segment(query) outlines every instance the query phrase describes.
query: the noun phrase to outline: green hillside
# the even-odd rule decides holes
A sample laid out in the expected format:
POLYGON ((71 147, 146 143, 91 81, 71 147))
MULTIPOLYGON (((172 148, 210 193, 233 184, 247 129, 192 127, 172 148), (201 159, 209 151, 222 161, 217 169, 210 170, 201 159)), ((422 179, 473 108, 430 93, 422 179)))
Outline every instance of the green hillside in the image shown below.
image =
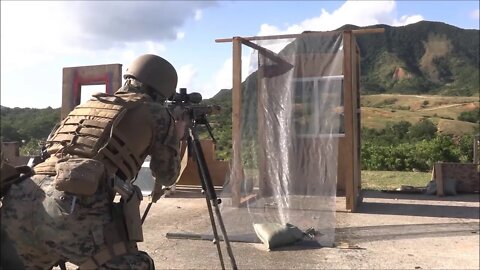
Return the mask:
POLYGON ((460 136, 464 134, 470 134, 478 132, 479 106, 479 97, 457 97, 425 95, 378 94, 380 95, 363 95, 361 98, 361 122, 363 127, 378 129, 383 129, 389 123, 397 123, 401 121, 407 121, 414 124, 423 119, 430 119, 437 127, 438 133, 448 135, 460 136), (460 116, 465 113, 471 113, 476 114, 477 121, 467 121, 460 116))
MULTIPOLYGON (((467 96, 479 95, 479 30, 470 30, 462 29, 440 22, 421 21, 417 23, 400 27, 394 27, 386 25, 376 25, 371 27, 382 27, 386 30, 384 34, 362 35, 357 37, 357 42, 361 52, 362 81, 362 92, 367 93, 390 93, 433 94, 467 96)), ((345 26, 344 28, 356 29, 356 26, 345 26)))

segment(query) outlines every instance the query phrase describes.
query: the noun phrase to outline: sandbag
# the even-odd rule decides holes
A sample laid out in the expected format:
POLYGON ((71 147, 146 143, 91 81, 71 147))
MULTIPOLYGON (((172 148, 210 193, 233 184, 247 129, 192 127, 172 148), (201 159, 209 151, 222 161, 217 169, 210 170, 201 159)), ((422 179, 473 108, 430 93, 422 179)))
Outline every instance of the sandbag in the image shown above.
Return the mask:
POLYGON ((298 241, 302 240, 305 235, 299 228, 293 225, 288 223, 284 224, 276 223, 261 223, 259 224, 254 224, 254 229, 257 235, 267 249, 272 249, 292 244, 298 241))

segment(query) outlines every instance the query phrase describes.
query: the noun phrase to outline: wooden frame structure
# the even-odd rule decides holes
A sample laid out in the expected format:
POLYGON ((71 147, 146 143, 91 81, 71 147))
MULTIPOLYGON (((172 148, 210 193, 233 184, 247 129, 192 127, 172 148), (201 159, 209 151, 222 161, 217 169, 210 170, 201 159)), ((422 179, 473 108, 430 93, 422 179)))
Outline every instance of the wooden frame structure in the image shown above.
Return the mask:
MULTIPOLYGON (((298 34, 263 36, 239 37, 216 39, 216 43, 228 42, 232 42, 233 51, 232 54, 233 59, 232 94, 232 131, 233 161, 232 167, 235 171, 231 172, 235 179, 243 179, 243 175, 241 155, 241 133, 242 79, 241 65, 242 44, 259 51, 266 52, 264 48, 250 41, 259 40, 288 39, 306 36, 319 36, 343 33, 343 72, 344 80, 343 84, 344 98, 344 122, 345 136, 340 139, 338 153, 340 157, 337 172, 337 189, 339 194, 345 194, 346 200, 345 209, 349 211, 355 212, 358 204, 363 200, 360 193, 361 187, 360 164, 360 58, 360 52, 356 42, 355 35, 364 34, 384 33, 384 28, 376 28, 372 29, 364 29, 344 31, 314 32, 306 32, 298 34)), ((240 195, 232 193, 232 205, 240 205, 240 195)), ((232 192, 238 191, 240 183, 237 181, 233 183, 232 192)))

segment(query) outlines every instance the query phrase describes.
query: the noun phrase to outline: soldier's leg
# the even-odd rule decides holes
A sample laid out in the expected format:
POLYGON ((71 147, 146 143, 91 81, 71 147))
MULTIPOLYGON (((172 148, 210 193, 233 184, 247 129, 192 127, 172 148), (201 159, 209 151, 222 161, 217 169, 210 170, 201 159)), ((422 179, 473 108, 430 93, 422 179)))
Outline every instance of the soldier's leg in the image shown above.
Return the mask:
POLYGON ((0 252, 0 269, 23 269, 26 267, 24 267, 21 259, 11 241, 8 236, 2 228, 1 230, 1 234, 0 241, 1 239, 0 252))
POLYGON ((35 220, 35 213, 40 212, 43 207, 41 203, 44 197, 44 193, 31 178, 25 180, 17 185, 13 185, 5 196, 2 202, 1 215, 1 223, 2 227, 8 235, 12 242, 26 269, 48 269, 61 258, 39 240, 35 220))
POLYGON ((92 256, 104 245, 104 230, 105 224, 111 220, 110 205, 107 195, 100 190, 93 195, 89 196, 76 196, 72 194, 56 190, 52 181, 47 181, 41 185, 47 196, 44 201, 45 213, 40 217, 44 220, 40 222, 43 226, 41 228, 43 235, 42 241, 63 258, 72 263, 79 265, 92 256), (55 235, 55 240, 51 242, 52 235, 55 235))
POLYGON ((119 256, 102 265, 101 270, 154 270, 155 268, 154 263, 150 256, 146 252, 138 251, 136 252, 119 256))

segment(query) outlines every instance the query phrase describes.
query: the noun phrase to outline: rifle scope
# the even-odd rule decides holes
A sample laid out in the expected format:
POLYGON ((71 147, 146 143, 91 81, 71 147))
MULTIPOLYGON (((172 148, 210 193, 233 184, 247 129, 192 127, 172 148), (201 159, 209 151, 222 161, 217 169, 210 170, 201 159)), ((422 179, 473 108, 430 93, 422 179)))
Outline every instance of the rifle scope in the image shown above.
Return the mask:
POLYGON ((202 96, 199 92, 194 92, 187 94, 187 89, 185 88, 180 88, 180 89, 179 93, 175 93, 169 100, 173 102, 171 103, 177 104, 181 103, 182 104, 197 104, 201 102, 202 100, 202 96))

